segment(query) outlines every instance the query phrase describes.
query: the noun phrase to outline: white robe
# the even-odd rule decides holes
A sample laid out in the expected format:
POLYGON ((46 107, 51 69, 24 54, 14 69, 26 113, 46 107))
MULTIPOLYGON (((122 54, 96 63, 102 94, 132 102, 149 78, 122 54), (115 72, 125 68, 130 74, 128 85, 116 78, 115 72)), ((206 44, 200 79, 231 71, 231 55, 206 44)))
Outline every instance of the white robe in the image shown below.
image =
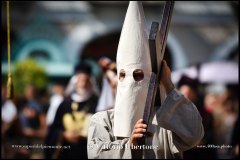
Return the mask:
MULTIPOLYGON (((170 158, 182 158, 182 152, 187 150, 197 145, 200 141, 204 135, 204 131, 202 123, 202 119, 197 109, 193 103, 184 97, 181 93, 175 89, 170 92, 160 108, 155 111, 152 115, 154 117, 150 126, 150 123, 147 130, 153 133, 153 137, 146 137, 146 143, 145 145, 149 148, 144 149, 143 158, 163 159, 170 158)), ((114 113, 113 109, 110 110, 99 112, 93 115, 90 122, 88 133, 88 158, 91 159, 97 158, 108 159, 131 159, 132 157, 131 151, 130 149, 129 138, 125 138, 120 140, 113 136, 113 125, 114 113)))

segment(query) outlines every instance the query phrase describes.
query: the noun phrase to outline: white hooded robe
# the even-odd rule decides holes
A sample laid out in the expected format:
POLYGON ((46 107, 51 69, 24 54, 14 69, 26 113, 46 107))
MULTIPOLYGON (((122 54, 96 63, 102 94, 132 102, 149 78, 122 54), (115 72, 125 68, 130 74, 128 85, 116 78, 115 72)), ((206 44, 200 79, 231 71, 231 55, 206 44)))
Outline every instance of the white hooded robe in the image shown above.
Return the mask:
MULTIPOLYGON (((167 96, 161 107, 156 110, 151 116, 154 116, 152 122, 148 127, 150 132, 153 133, 153 137, 147 137, 145 146, 149 147, 144 150, 143 158, 148 159, 148 158, 159 159, 178 158, 182 158, 182 152, 187 150, 197 145, 200 141, 204 135, 204 131, 202 123, 202 119, 195 105, 191 101, 187 99, 178 91, 174 88, 167 96)), ((89 127, 88 134, 88 158, 93 159, 129 159, 133 158, 131 151, 129 142, 130 138, 126 138, 119 140, 113 134, 113 129, 114 109, 103 111, 104 112, 99 112, 92 116, 89 127)))

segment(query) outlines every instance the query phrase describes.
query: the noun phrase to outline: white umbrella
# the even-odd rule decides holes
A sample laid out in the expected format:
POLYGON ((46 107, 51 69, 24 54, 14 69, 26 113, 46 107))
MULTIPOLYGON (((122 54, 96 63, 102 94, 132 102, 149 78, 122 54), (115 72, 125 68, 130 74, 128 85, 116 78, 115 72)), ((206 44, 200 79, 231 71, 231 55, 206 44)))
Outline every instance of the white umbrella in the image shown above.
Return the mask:
POLYGON ((222 83, 233 84, 237 84, 239 80, 238 75, 239 77, 238 68, 238 63, 230 61, 221 61, 219 62, 210 62, 202 64, 200 68, 199 74, 199 78, 200 82, 205 83, 222 83))

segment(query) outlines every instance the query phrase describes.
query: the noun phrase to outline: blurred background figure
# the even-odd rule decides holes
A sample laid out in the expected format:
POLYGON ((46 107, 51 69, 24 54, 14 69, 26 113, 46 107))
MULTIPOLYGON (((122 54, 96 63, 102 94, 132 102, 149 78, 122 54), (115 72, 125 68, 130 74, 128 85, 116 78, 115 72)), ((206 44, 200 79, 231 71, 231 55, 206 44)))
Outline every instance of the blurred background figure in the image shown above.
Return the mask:
POLYGON ((199 110, 203 110, 201 109, 202 107, 202 100, 200 96, 199 89, 198 91, 199 85, 199 83, 197 79, 193 79, 185 75, 182 75, 181 79, 179 81, 177 86, 179 90, 184 96, 192 101, 197 106, 199 110))
POLYGON ((115 99, 115 95, 117 80, 117 74, 116 63, 106 57, 102 57, 99 61, 99 65, 102 71, 103 76, 102 79, 102 86, 101 93, 96 110, 96 112, 106 110, 114 107, 115 99))
POLYGON ((46 117, 50 104, 50 98, 49 100, 50 95, 48 90, 47 87, 44 87, 44 88, 40 90, 38 94, 37 99, 41 107, 42 112, 45 116, 46 119, 48 117, 46 117))
POLYGON ((14 142, 15 137, 11 137, 8 132, 14 124, 13 124, 14 122, 17 118, 17 110, 16 106, 12 100, 6 98, 7 92, 6 84, 4 83, 2 83, 1 88, 1 138, 2 142, 1 147, 1 152, 2 158, 13 158, 14 153, 11 150, 11 148, 9 148, 9 144, 14 142), (10 153, 11 153, 13 154, 9 154, 10 153), (13 155, 11 156, 9 155, 13 155))
MULTIPOLYGON (((57 130, 51 129, 52 124, 55 118, 57 110, 59 106, 62 102, 64 99, 64 86, 61 84, 55 83, 51 88, 51 96, 49 102, 50 100, 49 106, 47 112, 46 119, 47 129, 48 127, 47 135, 45 140, 45 144, 50 145, 54 144, 55 137, 57 133, 57 130)), ((49 149, 45 149, 44 152, 45 158, 50 159, 48 158, 52 158, 51 157, 47 155, 52 155, 52 154, 54 150, 49 149)))
POLYGON ((60 145, 70 147, 67 149, 60 149, 52 150, 49 152, 45 153, 46 158, 83 158, 83 159, 87 158, 87 130, 89 119, 94 112, 95 114, 97 103, 98 97, 96 91, 95 93, 94 85, 91 80, 91 66, 85 63, 79 63, 75 68, 74 78, 76 78, 74 83, 70 82, 72 86, 73 85, 71 90, 69 90, 68 95, 63 101, 58 108, 54 121, 49 130, 50 134, 54 134, 53 138, 50 145, 62 144, 60 145))
POLYGON ((46 124, 45 119, 46 118, 44 114, 42 114, 42 109, 40 104, 36 98, 36 91, 33 85, 27 85, 25 89, 24 96, 25 94, 25 102, 20 113, 20 119, 23 126, 23 131, 24 135, 31 137, 37 136, 38 137, 44 137, 46 129, 45 124, 46 124))
MULTIPOLYGON (((78 83, 79 79, 78 79, 79 77, 78 72, 80 73, 84 73, 89 74, 88 85, 90 86, 89 89, 90 89, 89 92, 91 92, 97 95, 99 95, 99 91, 98 86, 97 86, 95 77, 92 74, 92 69, 90 65, 85 62, 84 63, 80 63, 75 66, 74 71, 76 73, 72 76, 67 85, 66 88, 64 95, 68 97, 69 96, 75 92, 76 92, 76 84, 78 83)), ((84 89, 79 89, 82 90, 86 90, 84 89)))
MULTIPOLYGON (((201 92, 201 86, 197 78, 191 78, 187 75, 183 74, 177 84, 178 89, 185 97, 189 99, 194 103, 202 117, 204 129, 205 133, 203 138, 199 144, 197 145, 202 145, 213 144, 212 138, 213 140, 212 121, 212 115, 207 112, 206 111, 203 104, 203 96, 201 92)), ((207 150, 203 148, 197 146, 183 153, 184 159, 202 159, 206 157, 207 156, 210 158, 215 158, 215 154, 214 150, 211 149, 207 150)))
POLYGON ((64 99, 64 86, 60 84, 54 84, 51 89, 51 91, 50 104, 47 112, 46 123, 47 121, 47 126, 50 126, 52 124, 56 114, 56 112, 60 104, 64 99))
MULTIPOLYGON (((227 93, 225 101, 224 100, 225 109, 224 109, 228 116, 225 120, 226 121, 225 123, 227 127, 225 128, 230 130, 228 134, 226 133, 226 140, 225 140, 227 144, 229 143, 231 147, 230 148, 226 148, 226 152, 231 158, 235 158, 239 156, 239 144, 237 141, 238 137, 236 136, 239 135, 239 101, 238 96, 239 90, 239 85, 238 84, 233 85, 227 85, 227 93)), ((228 131, 224 131, 226 132, 228 131)))
MULTIPOLYGON (((37 92, 34 86, 30 84, 27 84, 25 88, 24 93, 24 97, 23 101, 19 115, 20 122, 21 122, 23 138, 21 140, 21 144, 23 145, 27 145, 42 144, 47 132, 46 121, 46 116, 40 103, 37 98, 37 92)), ((28 154, 29 158, 43 158, 43 151, 39 151, 35 149, 27 149, 28 154)))
POLYGON ((12 123, 17 117, 17 110, 16 106, 12 100, 6 98, 7 90, 6 86, 3 82, 2 84, 1 93, 1 103, 2 105, 1 110, 2 124, 1 122, 2 126, 1 127, 2 131, 2 135, 6 134, 5 133, 10 127, 12 123))
POLYGON ((234 129, 238 116, 239 104, 237 96, 238 94, 238 90, 237 92, 238 85, 211 84, 213 85, 208 86, 207 89, 207 93, 205 98, 205 102, 206 106, 213 116, 213 123, 214 141, 213 145, 218 145, 220 146, 225 145, 221 148, 216 148, 217 156, 216 158, 233 158, 232 155, 233 152, 232 139, 234 129))
MULTIPOLYGON (((30 85, 26 85, 26 87, 24 91, 24 102, 22 107, 21 105, 21 110, 19 114, 19 116, 22 127, 23 138, 21 139, 22 143, 20 144, 25 145, 27 145, 42 144, 47 132, 46 121, 46 117, 44 112, 43 111, 42 107, 37 99, 37 91, 36 91, 34 86, 29 84, 30 85)), ((43 158, 43 156, 42 151, 41 151, 34 149, 27 149, 27 150, 26 154, 30 157, 28 158, 43 158)))

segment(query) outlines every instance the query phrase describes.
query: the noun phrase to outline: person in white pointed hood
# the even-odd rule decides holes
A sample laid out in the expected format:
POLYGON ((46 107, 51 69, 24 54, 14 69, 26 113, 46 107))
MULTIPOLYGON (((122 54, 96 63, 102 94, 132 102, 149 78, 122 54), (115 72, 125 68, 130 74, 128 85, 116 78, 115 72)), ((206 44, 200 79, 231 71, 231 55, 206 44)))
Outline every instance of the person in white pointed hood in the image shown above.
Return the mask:
MULTIPOLYGON (((145 19, 142 4, 138 1, 130 1, 122 30, 117 53, 117 72, 118 80, 116 98, 114 109, 109 110, 96 113, 92 116, 88 130, 88 158, 121 158, 139 158, 138 150, 135 149, 137 145, 137 139, 142 137, 146 130, 147 125, 143 123, 142 119, 143 115, 145 102, 147 98, 148 87, 150 79, 151 69, 150 51, 148 41, 148 33, 145 24, 145 19)), ((140 158, 181 158, 183 151, 187 150, 197 145, 203 137, 204 132, 202 124, 202 119, 197 109, 193 103, 176 90, 171 80, 171 72, 165 61, 163 62, 160 80, 164 87, 167 95, 161 106, 158 110, 154 111, 151 115, 153 120, 148 125, 148 132, 143 150, 143 153, 140 158)))

